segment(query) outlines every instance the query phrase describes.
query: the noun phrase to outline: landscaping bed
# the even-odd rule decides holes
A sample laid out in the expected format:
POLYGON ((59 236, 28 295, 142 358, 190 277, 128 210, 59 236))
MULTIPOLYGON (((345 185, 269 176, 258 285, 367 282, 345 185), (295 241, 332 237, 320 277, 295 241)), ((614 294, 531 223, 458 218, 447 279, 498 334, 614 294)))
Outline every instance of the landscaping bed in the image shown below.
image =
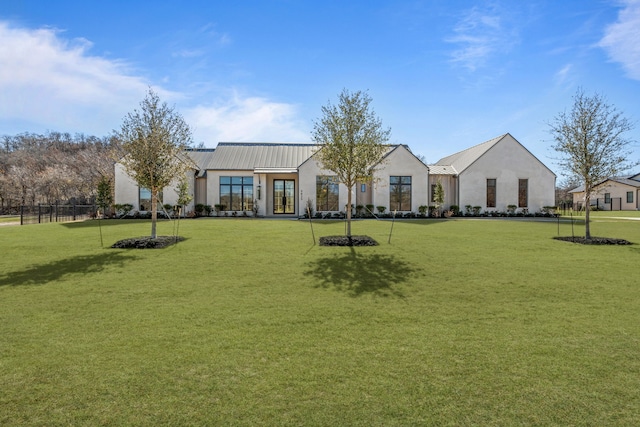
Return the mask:
POLYGON ((124 239, 117 242, 112 245, 111 248, 130 249, 160 249, 177 243, 184 240, 184 238, 179 236, 158 236, 154 238, 148 236, 144 237, 140 237, 124 239))
POLYGON ((319 245, 322 246, 377 246, 378 242, 368 236, 324 236, 319 238, 319 245))
POLYGON ((625 239, 610 238, 602 237, 592 237, 589 239, 587 239, 583 236, 571 237, 573 236, 558 236, 553 239, 588 245, 628 245, 633 244, 625 239))

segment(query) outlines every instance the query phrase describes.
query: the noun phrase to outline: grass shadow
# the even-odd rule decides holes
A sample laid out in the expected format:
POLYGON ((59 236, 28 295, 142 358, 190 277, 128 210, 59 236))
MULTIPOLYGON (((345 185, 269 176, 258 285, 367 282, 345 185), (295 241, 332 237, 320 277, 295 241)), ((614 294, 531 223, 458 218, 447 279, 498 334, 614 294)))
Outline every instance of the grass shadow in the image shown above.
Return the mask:
POLYGON ((410 264, 394 256, 390 255, 359 253, 352 247, 350 253, 339 255, 323 257, 309 263, 309 269, 304 273, 317 280, 315 287, 332 288, 355 297, 365 294, 372 294, 384 297, 394 296, 401 298, 406 298, 398 286, 404 283, 420 270, 410 264))
POLYGON ((119 252, 98 254, 85 256, 79 256, 51 262, 46 264, 31 266, 24 270, 0 274, 0 286, 41 285, 57 281, 66 276, 71 275, 81 275, 95 273, 103 271, 105 267, 113 265, 122 266, 127 262, 137 258, 129 253, 119 252))

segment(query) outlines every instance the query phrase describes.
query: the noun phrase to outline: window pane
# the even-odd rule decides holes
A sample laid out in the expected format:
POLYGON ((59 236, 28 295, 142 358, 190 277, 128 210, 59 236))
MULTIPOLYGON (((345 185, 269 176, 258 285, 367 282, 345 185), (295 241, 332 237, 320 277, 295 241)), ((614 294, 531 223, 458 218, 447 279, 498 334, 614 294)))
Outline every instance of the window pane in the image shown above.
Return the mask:
POLYGON ((253 185, 253 177, 243 177, 243 179, 242 181, 244 185, 253 185))
POLYGON ((403 211, 411 211, 411 176, 390 176, 390 204, 389 208, 392 212, 396 210, 403 211))
POLYGON ((627 203, 633 203, 633 192, 627 192, 627 203))
POLYGON ((151 210, 151 190, 146 188, 139 188, 139 210, 142 211, 146 211, 151 210))
POLYGON ((521 207, 527 207, 528 205, 528 180, 526 179, 520 179, 519 181, 518 200, 518 206, 521 207))
POLYGON ((242 184, 243 178, 244 177, 233 176, 235 177, 231 177, 231 183, 234 184, 242 184))
POLYGON ((339 200, 337 177, 335 176, 316 176, 316 210, 321 211, 339 211, 339 200))
POLYGON ((496 207, 496 179, 487 179, 487 195, 486 206, 489 207, 496 207))
POLYGON ((253 186, 251 185, 243 185, 243 204, 244 210, 252 210, 253 206, 253 186))
POLYGON ((220 205, 224 205, 224 209, 227 210, 231 208, 231 186, 229 185, 221 185, 220 188, 220 205))
POLYGON ((231 184, 230 177, 226 176, 221 176, 220 179, 220 184, 231 184))

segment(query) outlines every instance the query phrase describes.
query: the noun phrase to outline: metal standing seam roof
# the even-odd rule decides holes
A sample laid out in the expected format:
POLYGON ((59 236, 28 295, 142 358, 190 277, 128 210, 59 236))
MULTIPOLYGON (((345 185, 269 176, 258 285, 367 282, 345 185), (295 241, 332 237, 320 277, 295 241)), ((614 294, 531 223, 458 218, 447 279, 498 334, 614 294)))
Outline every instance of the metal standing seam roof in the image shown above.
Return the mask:
POLYGON ((459 173, 463 171, 476 161, 479 158, 508 134, 504 134, 497 137, 449 156, 445 157, 441 159, 433 165, 429 165, 430 169, 434 166, 450 166, 459 173))
POLYGON ((202 165, 205 169, 214 170, 243 170, 266 169, 296 169, 318 149, 318 144, 292 143, 237 143, 223 142, 218 144, 217 148, 207 163, 202 165))
POLYGON ((214 153, 215 153, 215 149, 208 148, 200 149, 194 148, 196 149, 188 149, 186 153, 191 160, 195 163, 199 169, 204 169, 203 166, 209 163, 213 157, 214 153))
POLYGON ((448 165, 428 165, 429 174, 436 175, 457 175, 457 172, 452 166, 448 165))

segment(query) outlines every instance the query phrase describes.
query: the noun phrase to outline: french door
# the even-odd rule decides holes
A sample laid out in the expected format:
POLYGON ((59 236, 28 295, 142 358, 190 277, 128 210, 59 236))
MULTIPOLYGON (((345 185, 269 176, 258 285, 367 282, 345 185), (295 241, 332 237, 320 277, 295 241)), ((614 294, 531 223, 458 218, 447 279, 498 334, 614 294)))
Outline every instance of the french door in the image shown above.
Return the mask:
POLYGON ((273 193, 274 197, 273 210, 274 214, 295 214, 295 180, 274 179, 273 184, 273 193))

